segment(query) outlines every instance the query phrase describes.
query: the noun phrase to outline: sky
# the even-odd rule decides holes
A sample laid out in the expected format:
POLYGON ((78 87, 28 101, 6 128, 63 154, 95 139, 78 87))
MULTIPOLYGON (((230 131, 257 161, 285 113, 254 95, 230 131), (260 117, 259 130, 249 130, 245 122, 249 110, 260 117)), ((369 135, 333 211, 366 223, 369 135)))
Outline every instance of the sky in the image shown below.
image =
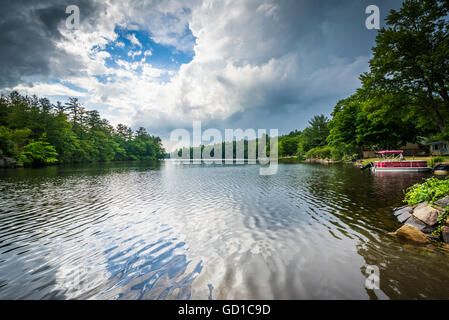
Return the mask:
POLYGON ((10 1, 3 3, 0 13, 0 92, 7 93, 13 90, 26 94, 49 98, 52 102, 67 101, 69 97, 77 97, 87 109, 96 109, 114 125, 121 123, 137 128, 143 125, 150 133, 161 136, 166 142, 171 131, 178 128, 191 129, 193 120, 201 121, 203 128, 278 129, 281 134, 306 127, 309 119, 318 114, 330 115, 337 101, 350 95, 360 86, 359 75, 369 70, 368 65, 377 32, 365 27, 367 5, 378 5, 381 15, 381 28, 388 12, 401 6, 402 0, 183 0, 106 0, 35 0, 31 1, 10 1), (66 20, 70 15, 65 12, 68 5, 78 5, 80 16, 79 29, 67 29, 66 20))

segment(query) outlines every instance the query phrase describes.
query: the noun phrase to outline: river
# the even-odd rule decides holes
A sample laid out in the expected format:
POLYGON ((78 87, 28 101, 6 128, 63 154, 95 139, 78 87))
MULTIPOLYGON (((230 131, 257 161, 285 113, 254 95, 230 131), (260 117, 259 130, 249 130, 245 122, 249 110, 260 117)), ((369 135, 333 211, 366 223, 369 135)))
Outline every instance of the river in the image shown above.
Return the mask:
POLYGON ((414 299, 449 299, 449 250, 439 245, 415 246, 399 242, 389 234, 400 226, 392 213, 392 208, 401 205, 403 189, 422 180, 423 174, 373 174, 348 165, 281 164, 276 175, 260 177, 258 165, 183 165, 167 161, 159 163, 123 163, 83 166, 0 170, 0 299, 414 299), (367 265, 379 268, 379 289, 367 289, 367 265))

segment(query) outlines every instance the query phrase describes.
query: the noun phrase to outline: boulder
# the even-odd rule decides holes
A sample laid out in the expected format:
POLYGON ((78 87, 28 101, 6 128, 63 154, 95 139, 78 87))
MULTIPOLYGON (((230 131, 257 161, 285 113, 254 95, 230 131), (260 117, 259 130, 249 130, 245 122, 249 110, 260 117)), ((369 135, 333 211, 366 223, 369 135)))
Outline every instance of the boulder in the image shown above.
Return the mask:
POLYGON ((397 216, 398 216, 404 213, 404 212, 409 213, 411 214, 413 211, 413 207, 409 206, 404 206, 402 207, 401 207, 394 209, 394 215, 397 216))
POLYGON ((410 217, 410 218, 406 220, 404 224, 407 225, 415 227, 419 230, 425 233, 430 233, 432 228, 427 225, 413 216, 410 217))
POLYGON ((415 206, 415 209, 419 209, 427 207, 429 203, 429 201, 426 201, 422 202, 415 206))
POLYGON ((406 207, 407 207, 407 205, 403 205, 403 206, 393 208, 394 213, 395 212, 400 210, 406 207))
POLYGON ((404 207, 399 208, 394 211, 394 214, 400 223, 404 223, 405 222, 411 217, 411 213, 413 212, 413 208, 408 206, 404 206, 404 207))
POLYGON ((425 234, 422 232, 417 228, 413 226, 408 225, 404 225, 395 232, 397 233, 395 233, 399 239, 404 240, 419 244, 425 244, 429 242, 429 241, 425 234))
POLYGON ((432 207, 425 205, 427 206, 421 206, 421 204, 414 209, 413 214, 414 216, 423 222, 430 226, 434 226, 437 223, 440 212, 436 209, 432 207))
POLYGON ((435 202, 434 204, 442 208, 444 208, 449 205, 449 195, 435 202))
POLYGON ((449 244, 449 226, 444 226, 442 229, 442 237, 444 242, 449 244))

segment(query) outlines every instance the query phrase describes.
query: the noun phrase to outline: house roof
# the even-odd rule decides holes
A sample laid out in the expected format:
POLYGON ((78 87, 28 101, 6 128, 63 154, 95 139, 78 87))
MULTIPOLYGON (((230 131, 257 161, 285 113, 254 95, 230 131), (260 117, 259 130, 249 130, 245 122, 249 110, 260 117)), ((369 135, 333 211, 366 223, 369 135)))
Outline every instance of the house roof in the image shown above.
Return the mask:
POLYGON ((442 140, 439 141, 429 142, 428 141, 427 145, 431 145, 442 144, 446 144, 449 142, 442 140))

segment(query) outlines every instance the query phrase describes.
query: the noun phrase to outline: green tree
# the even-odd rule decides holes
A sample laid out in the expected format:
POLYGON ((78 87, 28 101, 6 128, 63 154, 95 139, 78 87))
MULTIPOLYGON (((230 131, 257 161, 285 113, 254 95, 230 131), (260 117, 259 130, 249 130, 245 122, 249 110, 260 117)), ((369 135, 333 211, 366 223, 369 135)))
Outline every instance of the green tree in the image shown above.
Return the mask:
POLYGON ((40 166, 42 165, 46 165, 58 162, 57 158, 58 154, 53 146, 50 145, 46 140, 45 134, 37 141, 32 141, 24 147, 22 152, 20 154, 19 158, 24 164, 31 165, 36 165, 40 166))
POLYGON ((0 155, 12 157, 26 165, 43 165, 57 162, 62 163, 77 163, 98 161, 129 160, 162 159, 165 154, 160 137, 150 136, 143 127, 134 135, 131 129, 123 125, 119 125, 116 131, 96 110, 87 110, 81 106, 76 98, 71 98, 65 107, 59 102, 53 106, 48 99, 40 99, 36 96, 30 97, 21 95, 13 91, 7 96, 1 95, 0 100, 0 155))
POLYGON ((403 107, 396 110, 396 112, 413 115, 418 118, 420 128, 426 128, 434 133, 438 133, 448 136, 449 107, 449 21, 448 17, 449 7, 449 2, 441 0, 406 0, 399 11, 392 10, 386 20, 388 26, 379 31, 373 51, 373 57, 370 61, 370 72, 361 76, 364 88, 370 88, 373 92, 392 93, 406 96, 407 100, 403 107))
POLYGON ((306 154, 310 149, 327 145, 327 137, 329 134, 329 129, 328 124, 329 120, 326 116, 322 115, 318 115, 313 117, 309 122, 309 126, 305 129, 303 131, 299 139, 298 153, 302 155, 306 154))

